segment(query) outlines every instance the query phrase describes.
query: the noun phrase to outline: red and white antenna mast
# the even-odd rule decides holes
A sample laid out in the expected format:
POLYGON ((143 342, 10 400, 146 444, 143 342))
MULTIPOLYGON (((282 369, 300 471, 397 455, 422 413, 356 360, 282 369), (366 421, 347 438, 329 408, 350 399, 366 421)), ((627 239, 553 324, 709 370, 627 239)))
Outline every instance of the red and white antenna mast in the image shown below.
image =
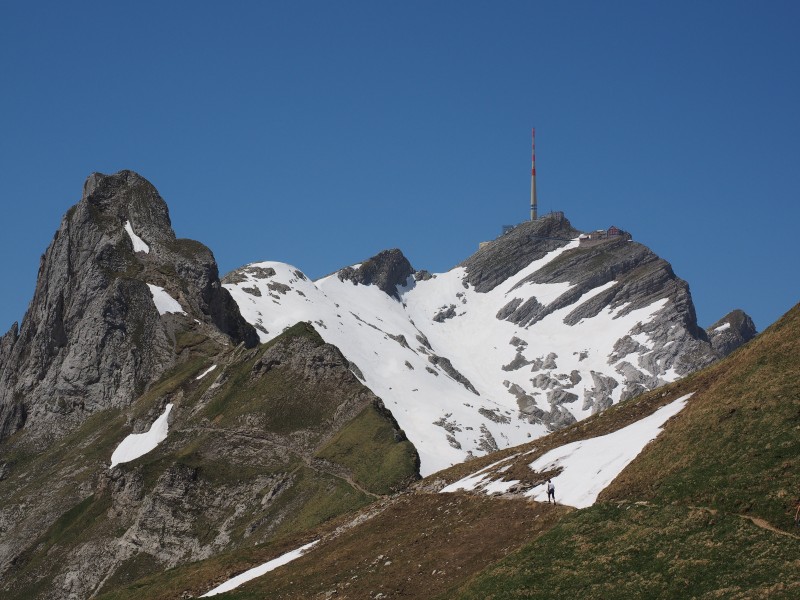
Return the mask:
POLYGON ((531 179, 531 221, 535 221, 538 217, 537 210, 536 178, 535 155, 535 127, 532 130, 532 156, 531 179))

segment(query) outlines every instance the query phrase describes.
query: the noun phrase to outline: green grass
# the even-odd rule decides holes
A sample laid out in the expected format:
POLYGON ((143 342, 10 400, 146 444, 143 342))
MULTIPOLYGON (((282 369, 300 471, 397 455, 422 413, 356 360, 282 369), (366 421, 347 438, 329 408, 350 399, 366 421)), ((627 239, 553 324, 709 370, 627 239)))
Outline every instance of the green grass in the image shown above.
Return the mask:
MULTIPOLYGON (((136 418, 140 418, 152 410, 156 403, 174 394, 183 388, 190 389, 195 383, 194 378, 209 366, 210 360, 206 355, 198 355, 191 358, 174 366, 167 371, 137 399, 133 406, 133 413, 136 418)), ((201 380, 200 385, 211 385, 201 380)))
POLYGON ((371 502, 372 498, 360 492, 341 479, 327 474, 314 471, 304 467, 297 472, 298 477, 291 489, 281 495, 272 512, 280 513, 284 507, 292 510, 286 511, 285 518, 274 534, 279 538, 301 534, 341 514, 355 511, 371 502))
POLYGON ((272 348, 277 345, 287 347, 306 339, 316 346, 320 346, 325 342, 308 323, 298 323, 273 340, 250 353, 246 359, 227 369, 228 379, 205 409, 206 416, 220 426, 233 426, 244 416, 257 417, 263 428, 274 433, 287 434, 300 430, 322 430, 328 423, 344 399, 343 394, 357 393, 361 389, 356 384, 344 387, 338 382, 306 381, 303 375, 284 365, 280 364, 268 369, 253 369, 261 358, 270 356, 272 348))
POLYGON ((121 564, 110 578, 106 582, 104 587, 112 589, 125 586, 151 573, 159 571, 163 568, 154 557, 143 552, 139 552, 121 564))
POLYGON ((797 460, 800 455, 800 393, 797 387, 800 376, 800 308, 795 307, 784 319, 724 361, 701 372, 682 385, 687 391, 697 390, 685 409, 675 418, 674 426, 668 427, 622 474, 600 497, 607 500, 645 499, 661 503, 679 503, 711 507, 733 513, 746 513, 763 518, 778 527, 787 528, 792 525, 792 510, 800 496, 800 473, 797 469, 797 460))
POLYGON ((738 516, 678 506, 619 505, 606 503, 572 513, 535 542, 512 554, 483 572, 452 597, 465 599, 516 598, 598 598, 624 600, 638 598, 793 598, 800 594, 800 552, 796 541, 759 528, 738 516))
POLYGON ((418 459, 415 447, 408 440, 396 441, 394 427, 370 404, 331 440, 325 447, 318 452, 317 456, 345 466, 353 473, 353 477, 362 487, 376 494, 386 494, 401 489, 418 477, 418 459))

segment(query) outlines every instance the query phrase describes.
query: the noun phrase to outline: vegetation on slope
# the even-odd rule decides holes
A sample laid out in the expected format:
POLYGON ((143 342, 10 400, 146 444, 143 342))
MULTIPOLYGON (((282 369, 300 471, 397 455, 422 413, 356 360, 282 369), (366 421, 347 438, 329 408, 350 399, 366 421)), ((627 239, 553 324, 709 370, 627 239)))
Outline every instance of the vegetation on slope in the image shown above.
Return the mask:
POLYGON ((724 511, 758 516, 781 528, 790 528, 796 504, 800 499, 800 391, 797 386, 800 381, 800 304, 773 326, 726 359, 698 374, 692 383, 703 391, 696 395, 677 418, 679 426, 669 428, 605 491, 600 500, 636 499, 714 507, 724 511))
MULTIPOLYGON (((211 346, 202 342, 187 344, 186 359, 162 376, 126 411, 105 411, 89 418, 81 428, 41 454, 27 453, 22 442, 4 457, 8 476, 0 484, 3 510, 30 510, 27 528, 35 533, 5 575, 0 590, 4 598, 38 598, 63 589, 64 568, 82 570, 79 575, 110 591, 172 565, 255 544, 293 538, 334 518, 367 505, 375 496, 403 486, 418 477, 417 453, 376 398, 351 374, 346 360, 334 347, 325 344, 309 324, 298 324, 269 344, 250 350, 241 347, 210 356, 211 346), (151 423, 168 402, 174 404, 168 438, 148 454, 110 470, 107 464, 114 449, 131 430, 130 422, 151 423)), ((100 588, 79 591, 82 596, 100 588)))
POLYGON ((599 503, 588 509, 574 512, 532 544, 508 556, 463 587, 457 598, 546 598, 557 597, 652 598, 694 597, 701 598, 796 598, 800 592, 800 537, 793 530, 792 518, 800 490, 800 479, 796 468, 800 450, 800 397, 795 387, 800 375, 800 305, 763 334, 725 360, 689 378, 637 401, 638 405, 658 394, 673 396, 677 388, 697 391, 686 407, 600 496, 599 503))
MULTIPOLYGON (((382 501, 356 517, 350 525, 340 522, 338 530, 327 528, 313 536, 323 540, 311 552, 286 566, 218 597, 222 599, 304 599, 320 597, 365 598, 383 597, 430 598, 438 596, 446 598, 473 573, 492 563, 529 539, 539 535, 572 509, 565 507, 534 505, 519 499, 500 500, 474 496, 443 494, 405 494, 388 501, 382 501)), ((189 565, 150 577, 124 589, 101 596, 101 600, 126 600, 145 597, 152 600, 178 599, 184 594, 201 595, 229 577, 276 557, 311 540, 308 534, 297 538, 293 545, 283 543, 251 549, 189 565)))
POLYGON ((419 458, 413 445, 404 436, 398 440, 397 431, 393 429, 383 413, 371 403, 332 439, 329 443, 316 453, 318 457, 347 467, 353 474, 354 479, 365 488, 376 494, 387 494, 404 488, 411 483, 419 469, 419 458))
POLYGON ((351 557, 343 555, 338 540, 322 543, 305 557, 222 598, 304 598, 333 593, 350 597, 490 598, 663 598, 686 597, 709 598, 794 598, 800 593, 800 546, 789 515, 800 481, 787 465, 797 461, 798 403, 796 391, 800 308, 795 308, 780 322, 724 362, 671 385, 626 402, 584 422, 521 447, 453 467, 420 483, 418 492, 397 501, 391 522, 376 518, 352 531, 358 542, 351 557), (421 517, 422 505, 439 502, 504 506, 513 500, 464 495, 426 495, 425 489, 438 489, 437 481, 451 482, 505 456, 524 452, 505 473, 516 479, 538 455, 565 443, 612 432, 650 414, 659 407, 694 391, 688 404, 588 510, 541 513, 550 506, 523 502, 529 521, 541 527, 511 540, 521 522, 511 519, 501 524, 462 514, 472 550, 479 553, 500 543, 505 556, 489 567, 462 564, 447 585, 437 584, 446 559, 436 549, 466 543, 447 528, 421 517), (429 562, 416 570, 405 565, 402 578, 380 564, 408 551, 429 562))
POLYGON ((590 508, 572 513, 531 544, 487 569, 451 598, 473 599, 508 598, 595 598, 627 600, 634 598, 796 598, 800 592, 798 540, 780 536, 738 516, 701 508, 667 505, 600 503, 590 508))

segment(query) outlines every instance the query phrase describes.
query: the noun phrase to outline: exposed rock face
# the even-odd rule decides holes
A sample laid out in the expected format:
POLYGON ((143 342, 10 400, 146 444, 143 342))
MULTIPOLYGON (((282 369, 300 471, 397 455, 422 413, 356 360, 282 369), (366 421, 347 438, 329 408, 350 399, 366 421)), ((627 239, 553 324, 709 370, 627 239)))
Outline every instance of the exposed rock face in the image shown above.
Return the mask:
POLYGON ((554 249, 565 245, 580 234, 563 215, 554 214, 542 218, 536 221, 524 222, 503 236, 485 246, 461 264, 467 271, 465 282, 473 285, 478 292, 488 292, 507 279, 520 271, 532 262, 541 258, 554 249))
POLYGON ((715 351, 721 356, 725 356, 729 354, 740 346, 749 341, 756 335, 756 328, 751 318, 740 309, 736 309, 706 329, 708 336, 715 351))
POLYGON ((166 205, 151 184, 134 172, 124 171, 108 176, 96 173, 87 179, 82 200, 68 211, 41 261, 35 293, 21 326, 12 328, 0 341, 0 441, 24 425, 41 437, 59 436, 90 415, 105 408, 128 406, 150 382, 179 358, 183 341, 194 331, 253 346, 258 341, 254 329, 242 319, 237 307, 219 281, 216 263, 210 250, 196 241, 175 239, 166 205), (162 287, 181 305, 186 314, 159 314, 147 283, 162 287), (145 244, 148 251, 136 248, 126 226, 145 244))
POLYGON ((336 347, 324 343, 309 324, 300 322, 272 343, 251 349, 226 347, 219 354, 203 356, 202 350, 165 377, 174 383, 163 386, 163 379, 122 414, 107 410, 108 417, 70 437, 67 452, 51 447, 8 468, 9 477, 0 488, 0 593, 3 598, 88 598, 107 585, 119 585, 127 577, 143 575, 240 547, 264 542, 287 530, 292 531, 369 502, 369 498, 401 489, 418 478, 419 456, 385 405, 355 378, 346 359, 336 347), (108 460, 114 448, 138 421, 134 414, 146 415, 148 425, 168 401, 173 404, 167 438, 148 454, 109 469, 108 460), (53 521, 73 524, 76 518, 82 526, 61 527, 48 537, 53 521), (59 462, 59 478, 50 477, 51 463, 59 462))
POLYGON ((471 392, 477 395, 479 395, 477 391, 468 379, 455 368, 449 359, 434 354, 429 356, 428 359, 431 363, 441 368, 444 372, 471 392))
MULTIPOLYGON (((718 344, 713 344, 704 330, 698 326, 688 284, 676 276, 668 262, 660 258, 646 247, 625 237, 610 239, 590 246, 573 248, 517 283, 512 292, 529 284, 570 284, 567 291, 544 305, 535 296, 527 299, 513 298, 497 315, 498 319, 510 321, 523 327, 531 326, 557 311, 570 308, 563 321, 568 326, 596 317, 603 310, 617 310, 620 317, 661 300, 667 300, 658 318, 638 325, 630 334, 618 340, 608 361, 614 363, 631 354, 640 354, 634 364, 622 362, 617 367, 625 387, 620 397, 627 398, 663 383, 659 378, 672 370, 679 375, 685 375, 717 360, 754 335, 754 328, 746 326, 747 316, 732 319, 743 327, 743 333, 724 336, 730 343, 723 342, 724 327, 719 329, 718 344), (647 349, 633 339, 640 334, 646 336, 651 347, 647 349)), ((596 411, 609 405, 607 381, 595 378, 595 390, 585 398, 585 405, 596 411)), ((506 239, 502 238, 495 243, 500 249, 506 246, 506 239)))
POLYGON ((318 324, 321 335, 359 365, 364 381, 392 410, 412 441, 438 439, 440 447, 419 445, 424 475, 484 451, 478 432, 480 420, 497 407, 518 417, 510 423, 489 420, 485 423, 499 446, 513 446, 547 430, 590 416, 620 401, 675 380, 716 360, 721 355, 698 324, 688 284, 676 276, 669 263, 629 236, 600 237, 585 244, 563 214, 552 214, 533 222, 523 223, 484 246, 454 269, 434 275, 419 271, 407 278, 410 268, 396 251, 387 251, 357 267, 347 268, 316 282, 298 280, 294 266, 269 260, 240 269, 226 284, 248 320, 261 329, 264 343, 297 319, 318 324), (399 296, 399 303, 370 302, 367 281, 399 296), (445 431, 437 424, 444 418, 462 429, 445 431), (272 293, 276 281, 290 288, 285 294, 272 293), (415 418, 424 411, 434 412, 429 419, 415 418))
POLYGON ((687 326, 693 327, 693 334, 698 335, 694 310, 686 283, 675 276, 669 264, 642 245, 622 238, 616 238, 585 248, 573 248, 517 284, 517 289, 529 283, 569 283, 573 286, 560 297, 544 306, 532 299, 530 308, 520 306, 510 313, 497 316, 521 324, 533 324, 555 311, 574 304, 585 294, 591 290, 612 282, 616 284, 586 302, 578 304, 564 319, 565 324, 572 325, 583 319, 595 317, 604 307, 614 308, 625 305, 624 314, 649 305, 656 300, 667 296, 671 297, 687 326))
POLYGON ((392 297, 398 298, 397 285, 403 285, 415 272, 408 260, 399 249, 392 249, 383 251, 362 263, 358 268, 347 267, 338 272, 338 277, 342 280, 351 280, 354 284, 369 285, 374 285, 392 297))

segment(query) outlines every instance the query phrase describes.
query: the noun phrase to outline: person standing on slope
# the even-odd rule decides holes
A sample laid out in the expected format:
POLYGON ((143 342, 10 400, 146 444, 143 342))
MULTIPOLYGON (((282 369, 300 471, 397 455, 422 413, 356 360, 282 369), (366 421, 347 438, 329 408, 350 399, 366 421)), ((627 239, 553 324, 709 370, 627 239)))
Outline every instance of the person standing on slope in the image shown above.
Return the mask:
POLYGON ((547 484, 547 489, 548 503, 549 503, 552 496, 552 501, 554 505, 555 503, 555 491, 554 484, 550 481, 552 480, 548 479, 547 484))

